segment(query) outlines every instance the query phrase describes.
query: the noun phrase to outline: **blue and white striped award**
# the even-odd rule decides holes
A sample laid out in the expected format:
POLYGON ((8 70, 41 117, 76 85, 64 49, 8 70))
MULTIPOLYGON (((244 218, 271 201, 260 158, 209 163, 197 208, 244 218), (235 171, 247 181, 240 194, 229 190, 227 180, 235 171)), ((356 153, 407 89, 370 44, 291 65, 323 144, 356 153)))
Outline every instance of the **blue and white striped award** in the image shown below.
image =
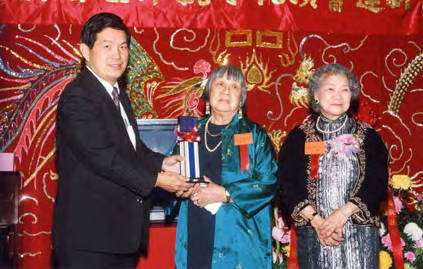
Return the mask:
POLYGON ((189 182, 194 183, 202 183, 205 181, 201 178, 200 174, 199 153, 198 144, 201 140, 201 137, 196 134, 198 130, 196 118, 192 117, 184 116, 180 116, 178 119, 178 134, 180 154, 184 157, 184 161, 181 162, 181 175, 188 177, 190 179, 189 182))

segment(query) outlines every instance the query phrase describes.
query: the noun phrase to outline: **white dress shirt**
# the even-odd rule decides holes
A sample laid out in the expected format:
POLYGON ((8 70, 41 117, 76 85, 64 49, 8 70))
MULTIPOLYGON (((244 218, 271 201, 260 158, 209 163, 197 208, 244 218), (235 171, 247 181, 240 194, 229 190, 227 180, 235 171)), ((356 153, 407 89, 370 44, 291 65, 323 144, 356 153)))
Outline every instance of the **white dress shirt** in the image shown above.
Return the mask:
MULTIPOLYGON (((135 132, 133 128, 128 119, 128 117, 121 103, 119 101, 120 108, 120 112, 122 119, 125 124, 127 133, 130 140, 134 148, 135 150, 136 148, 136 139, 135 132)), ((115 86, 120 94, 120 90, 117 82, 113 85, 112 85, 100 77, 91 69, 87 66, 87 69, 91 71, 94 75, 100 82, 104 87, 112 100, 113 100, 112 91, 115 86)))

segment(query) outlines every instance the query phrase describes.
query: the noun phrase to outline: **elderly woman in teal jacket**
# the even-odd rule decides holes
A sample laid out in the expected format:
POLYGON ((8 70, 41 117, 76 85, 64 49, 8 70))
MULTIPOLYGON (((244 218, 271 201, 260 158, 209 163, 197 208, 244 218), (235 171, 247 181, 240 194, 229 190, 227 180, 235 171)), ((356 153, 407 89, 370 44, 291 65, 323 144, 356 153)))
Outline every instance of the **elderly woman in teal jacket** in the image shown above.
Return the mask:
POLYGON ((177 227, 175 262, 177 268, 272 268, 271 203, 275 191, 277 167, 271 143, 264 129, 255 123, 239 116, 246 101, 245 78, 240 69, 233 66, 222 66, 213 71, 205 87, 203 97, 210 108, 210 114, 199 121, 198 135, 203 139, 199 145, 200 173, 208 183, 201 186, 197 184, 187 191, 177 193, 181 201, 177 227))

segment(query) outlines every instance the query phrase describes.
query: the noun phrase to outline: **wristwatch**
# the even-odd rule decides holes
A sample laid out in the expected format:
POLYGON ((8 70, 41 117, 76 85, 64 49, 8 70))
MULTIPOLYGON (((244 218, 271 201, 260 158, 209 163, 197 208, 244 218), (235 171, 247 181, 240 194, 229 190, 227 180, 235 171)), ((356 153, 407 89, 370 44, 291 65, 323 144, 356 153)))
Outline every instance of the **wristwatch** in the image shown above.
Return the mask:
POLYGON ((231 199, 229 192, 227 190, 225 191, 226 199, 226 203, 229 203, 231 199))
POLYGON ((308 217, 309 222, 311 223, 311 222, 314 218, 317 214, 318 215, 317 211, 315 212, 313 212, 310 217, 308 217))

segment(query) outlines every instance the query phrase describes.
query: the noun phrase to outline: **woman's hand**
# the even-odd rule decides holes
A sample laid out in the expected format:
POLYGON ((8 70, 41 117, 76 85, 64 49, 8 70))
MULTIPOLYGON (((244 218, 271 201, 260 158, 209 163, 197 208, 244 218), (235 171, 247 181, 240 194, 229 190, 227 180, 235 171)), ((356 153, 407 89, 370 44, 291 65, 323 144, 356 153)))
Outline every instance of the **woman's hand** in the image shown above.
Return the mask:
POLYGON ((202 187, 197 184, 194 186, 194 190, 192 196, 191 194, 191 199, 196 206, 202 207, 206 206, 208 204, 218 202, 226 202, 226 192, 225 188, 219 185, 214 183, 208 178, 204 176, 205 181, 209 182, 206 186, 202 187))
POLYGON ((317 236, 319 240, 320 244, 324 245, 324 246, 328 245, 326 242, 326 240, 327 238, 323 236, 319 229, 325 220, 320 215, 316 215, 311 221, 310 223, 312 227, 313 227, 317 234, 317 236))
POLYGON ((347 219, 342 214, 339 209, 334 211, 324 220, 324 221, 319 228, 319 232, 324 240, 324 244, 321 245, 336 246, 340 244, 343 241, 342 232, 343 227, 347 221, 347 219))
POLYGON ((333 232, 328 236, 322 232, 322 228, 323 228, 325 224, 324 224, 327 219, 323 219, 320 215, 316 215, 311 222, 312 227, 314 228, 317 234, 320 244, 324 246, 337 246, 343 241, 342 234, 342 228, 340 233, 335 231, 333 232))

